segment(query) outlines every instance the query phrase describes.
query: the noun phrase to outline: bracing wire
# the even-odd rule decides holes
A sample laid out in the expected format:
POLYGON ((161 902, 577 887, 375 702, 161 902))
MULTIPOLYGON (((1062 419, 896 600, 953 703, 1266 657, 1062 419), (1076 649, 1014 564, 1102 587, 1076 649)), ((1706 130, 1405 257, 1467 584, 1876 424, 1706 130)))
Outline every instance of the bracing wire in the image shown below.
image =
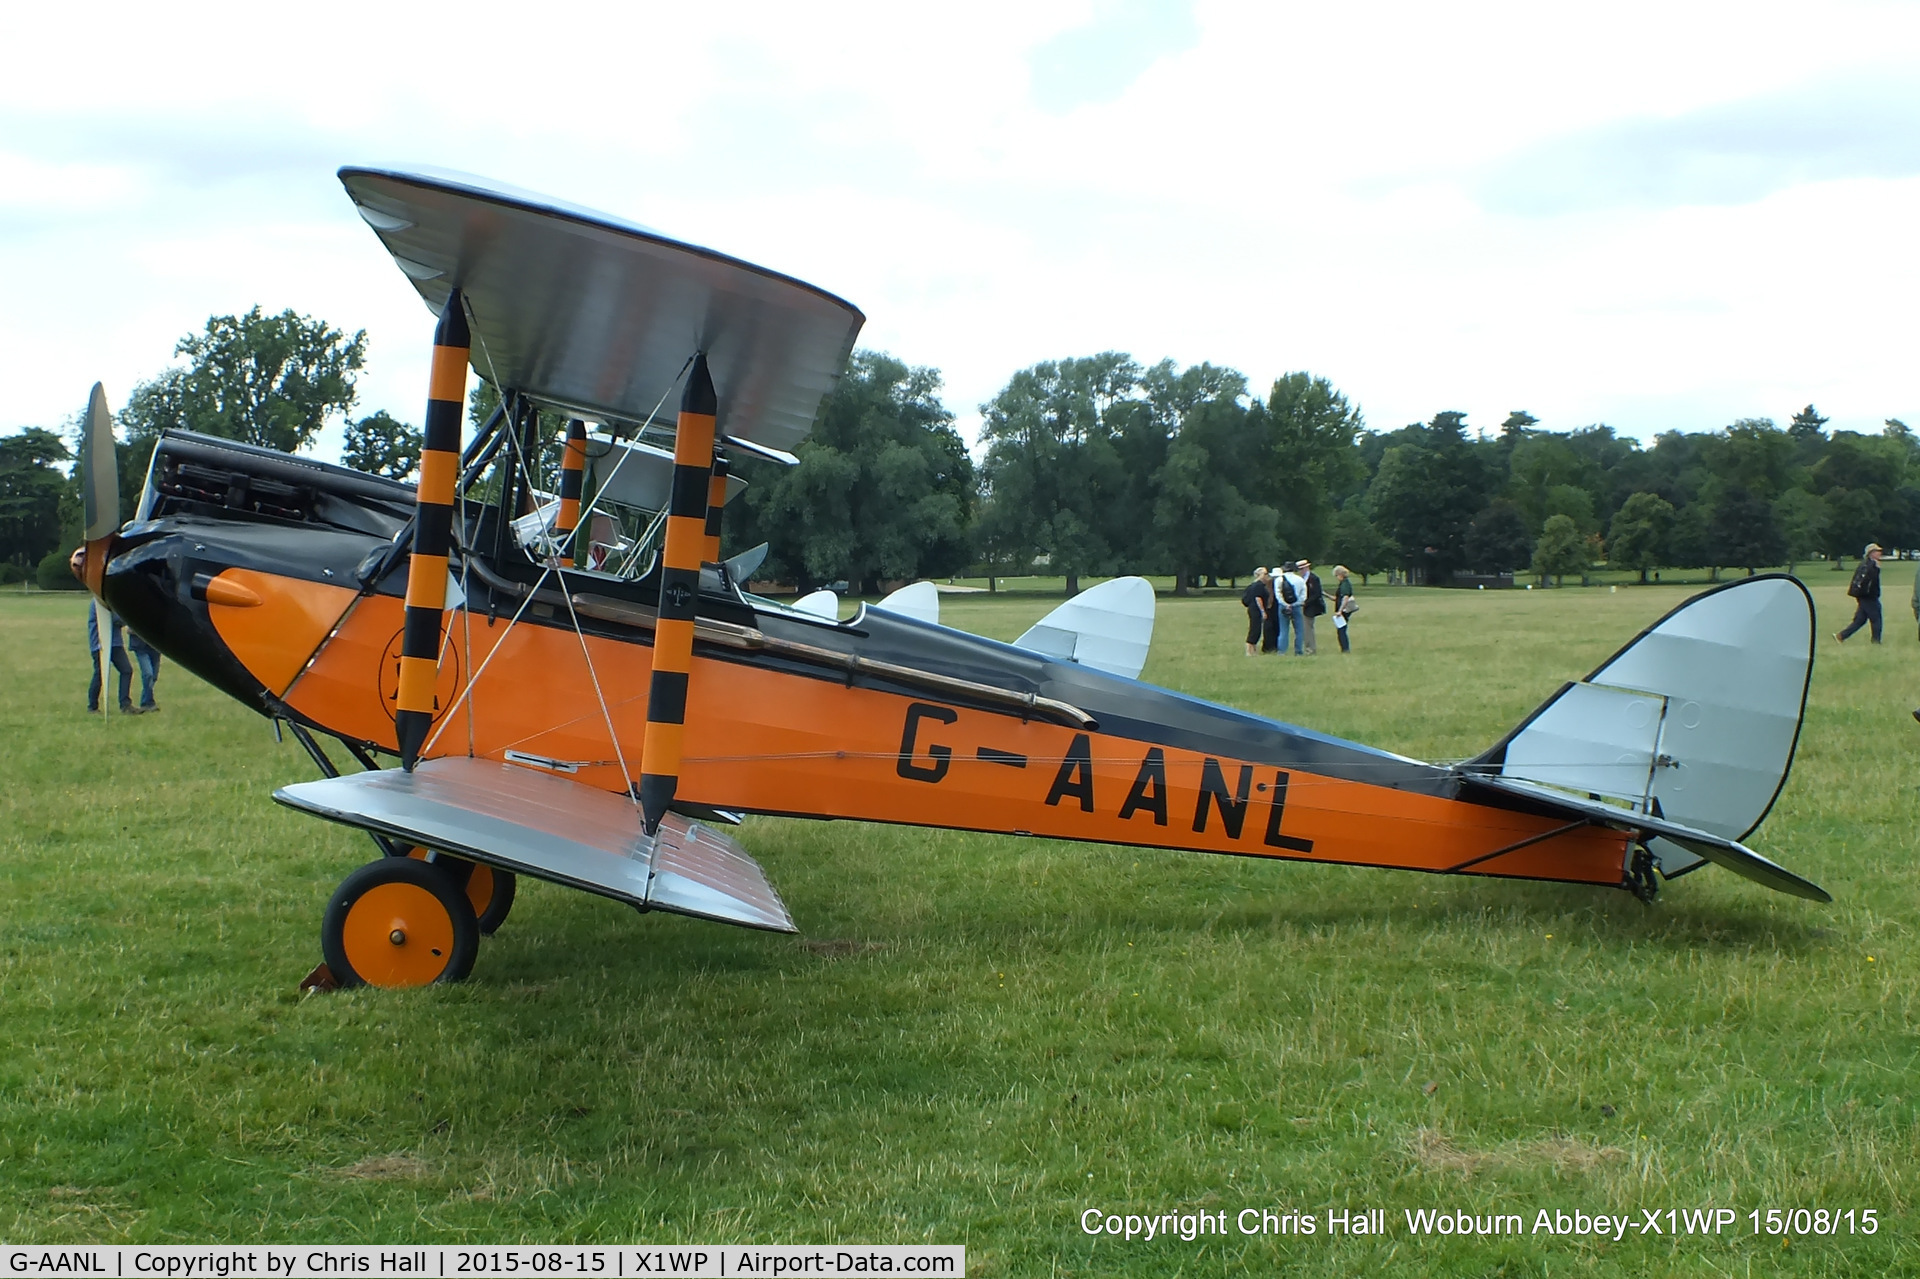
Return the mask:
MULTIPOLYGON (((629 799, 633 799, 630 772, 626 764, 617 729, 612 720, 584 632, 574 608, 565 574, 559 562, 569 551, 573 540, 594 510, 630 454, 624 451, 612 471, 583 511, 578 522, 558 548, 553 561, 541 565, 542 572, 477 670, 472 668, 470 620, 467 625, 467 666, 474 671, 453 707, 423 747, 423 752, 433 747, 463 705, 466 710, 470 755, 475 753, 472 692, 549 576, 559 575, 562 595, 566 600, 572 626, 580 645, 606 728, 623 776, 627 778, 629 799)), ((532 492, 538 492, 517 428, 509 432, 510 455, 517 474, 532 492)), ((666 388, 640 428, 643 433, 652 423, 675 386, 696 358, 690 355, 666 388)), ((498 375, 483 333, 477 323, 470 323, 470 328, 477 336, 495 388, 500 386, 498 375)), ((463 552, 463 597, 465 593, 466 556, 463 552)), ((463 613, 470 614, 463 598, 463 613)), ((512 426, 511 419, 503 427, 512 426)))
POLYGON ((570 593, 564 589, 564 577, 562 595, 567 601, 569 613, 610 739, 623 777, 626 781, 628 798, 637 811, 640 807, 638 797, 634 792, 632 775, 625 761, 621 744, 602 690, 586 639, 573 606, 570 593))

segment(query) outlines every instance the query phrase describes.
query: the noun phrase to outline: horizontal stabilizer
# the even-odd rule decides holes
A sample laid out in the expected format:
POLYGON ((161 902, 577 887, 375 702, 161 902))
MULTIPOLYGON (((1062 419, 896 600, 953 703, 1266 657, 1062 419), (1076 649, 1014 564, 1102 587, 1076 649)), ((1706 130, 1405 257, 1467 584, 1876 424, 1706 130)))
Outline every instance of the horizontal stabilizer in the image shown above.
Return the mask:
POLYGON ((1141 577, 1121 577, 1094 586, 1061 604, 1014 642, 1015 646, 1059 660, 1070 661, 1131 679, 1138 677, 1150 650, 1155 614, 1155 597, 1151 584, 1141 577))
POLYGON ((663 910, 767 931, 797 932, 783 903, 756 862, 738 844, 706 825, 669 813, 654 838, 645 835, 638 809, 630 800, 554 775, 481 759, 450 757, 421 762, 411 774, 398 769, 370 771, 286 786, 273 793, 278 802, 320 817, 623 901, 642 909, 663 910))
POLYGON ((1833 899, 1823 888, 1789 871, 1733 839, 1595 799, 1582 798, 1536 783, 1468 774, 1468 786, 1511 796, 1520 796, 1572 818, 1636 831, 1654 843, 1669 841, 1691 853, 1777 891, 1819 902, 1829 902, 1833 899))

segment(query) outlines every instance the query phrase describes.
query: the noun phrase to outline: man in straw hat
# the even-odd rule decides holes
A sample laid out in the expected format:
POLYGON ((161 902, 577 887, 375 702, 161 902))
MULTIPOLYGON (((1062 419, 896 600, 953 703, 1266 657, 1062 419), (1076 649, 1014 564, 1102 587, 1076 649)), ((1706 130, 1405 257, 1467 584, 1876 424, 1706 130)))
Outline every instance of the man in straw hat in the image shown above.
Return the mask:
POLYGON ((1861 561, 1848 588, 1848 594, 1856 599, 1856 611, 1852 622, 1844 629, 1835 634, 1836 641, 1844 642, 1863 625, 1870 624, 1871 642, 1881 644, 1882 628, 1880 573, 1881 546, 1876 542, 1868 544, 1864 549, 1861 561))

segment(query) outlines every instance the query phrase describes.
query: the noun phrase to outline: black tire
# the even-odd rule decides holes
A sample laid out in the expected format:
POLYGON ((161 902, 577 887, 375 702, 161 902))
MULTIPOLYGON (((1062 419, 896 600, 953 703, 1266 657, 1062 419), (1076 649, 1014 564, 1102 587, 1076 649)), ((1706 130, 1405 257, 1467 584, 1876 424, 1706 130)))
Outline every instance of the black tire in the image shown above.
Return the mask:
MULTIPOLYGON (((492 878, 492 893, 485 907, 477 916, 478 929, 482 935, 491 936, 505 921, 513 906, 517 889, 517 879, 514 874, 496 867, 486 867, 492 878)), ((469 899, 473 897, 473 890, 469 886, 469 899)))
POLYGON ((470 974, 479 950, 478 921, 464 891, 442 871, 425 862, 403 857, 385 857, 360 867, 345 878, 330 900, 322 923, 321 940, 324 960, 340 986, 402 987, 463 980, 470 974))

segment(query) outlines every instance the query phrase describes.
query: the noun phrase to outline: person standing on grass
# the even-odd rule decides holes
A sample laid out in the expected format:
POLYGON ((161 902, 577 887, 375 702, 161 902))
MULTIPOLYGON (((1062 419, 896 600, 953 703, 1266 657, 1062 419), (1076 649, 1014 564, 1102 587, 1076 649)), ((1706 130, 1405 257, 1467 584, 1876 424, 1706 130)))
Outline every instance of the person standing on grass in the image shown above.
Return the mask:
POLYGON ((1253 579, 1241 597, 1248 614, 1248 629, 1246 639, 1246 656, 1253 656, 1263 641, 1268 616, 1271 611, 1272 589, 1268 571, 1265 567, 1258 567, 1254 570, 1253 579))
POLYGON ((1880 576, 1880 563, 1882 549, 1878 543, 1869 543, 1864 549, 1861 562, 1848 588, 1848 595, 1856 599, 1856 611, 1852 622, 1844 629, 1835 634, 1835 639, 1843 643, 1864 625, 1870 624, 1871 641, 1875 644, 1881 643, 1882 623, 1880 576))
POLYGON ((1335 581, 1333 615, 1340 650, 1344 654, 1350 653, 1349 631, 1351 615, 1358 610, 1354 590, 1351 584, 1349 572, 1345 566, 1336 566, 1334 570, 1335 581))
POLYGON ((1272 570, 1261 570, 1267 574, 1264 597, 1266 608, 1262 632, 1261 651, 1264 655, 1277 652, 1280 645, 1281 627, 1283 616, 1278 594, 1282 570, 1277 564, 1272 570))
POLYGON ((1287 630, 1290 625, 1293 632, 1293 649, 1296 656, 1304 653, 1304 617, 1302 609, 1306 583, 1298 572, 1298 564, 1288 563, 1277 580, 1276 589, 1279 599, 1280 628, 1279 633, 1279 650, 1284 653, 1287 646, 1287 630))
MULTIPOLYGON (((119 708, 124 715, 138 713, 132 705, 130 691, 132 671, 124 645, 122 623, 115 614, 108 613, 110 635, 109 648, 110 663, 118 675, 119 708)), ((88 713, 100 713, 103 688, 100 660, 101 643, 97 618, 103 610, 97 604, 89 607, 87 617, 89 648, 91 660, 91 677, 88 692, 88 713)))
POLYGON ((1316 655, 1316 619, 1327 611, 1321 579, 1312 571, 1312 563, 1304 559, 1298 562, 1298 571, 1303 581, 1302 612, 1305 636, 1305 652, 1309 655, 1316 655))
POLYGON ((160 656, 159 652, 142 637, 128 629, 128 648, 140 674, 141 688, 138 710, 142 714, 154 712, 159 709, 154 699, 154 689, 157 679, 160 656))
POLYGON ((1913 589, 1912 600, 1912 606, 1917 626, 1920 626, 1920 572, 1916 572, 1913 589))

